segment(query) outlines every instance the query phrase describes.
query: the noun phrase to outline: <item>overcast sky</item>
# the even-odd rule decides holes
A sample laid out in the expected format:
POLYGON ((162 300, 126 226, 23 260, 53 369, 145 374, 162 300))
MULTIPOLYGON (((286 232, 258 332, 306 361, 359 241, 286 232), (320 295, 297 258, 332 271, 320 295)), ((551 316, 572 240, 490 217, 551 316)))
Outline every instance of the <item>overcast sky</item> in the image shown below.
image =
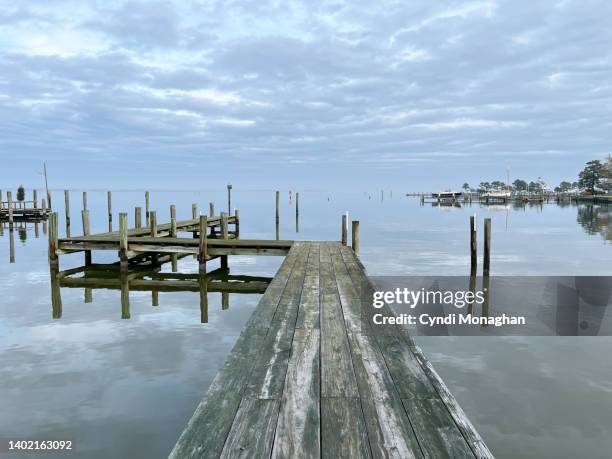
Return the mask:
POLYGON ((42 161, 47 160, 52 187, 137 188, 213 188, 232 181, 243 188, 394 188, 402 191, 458 187, 465 181, 505 179, 507 167, 512 179, 543 177, 553 185, 562 179, 574 179, 586 160, 606 157, 611 150, 612 40, 612 1, 356 1, 304 2, 263 0, 144 2, 27 0, 2 2, 0 12, 0 189, 19 184, 39 184, 42 161))

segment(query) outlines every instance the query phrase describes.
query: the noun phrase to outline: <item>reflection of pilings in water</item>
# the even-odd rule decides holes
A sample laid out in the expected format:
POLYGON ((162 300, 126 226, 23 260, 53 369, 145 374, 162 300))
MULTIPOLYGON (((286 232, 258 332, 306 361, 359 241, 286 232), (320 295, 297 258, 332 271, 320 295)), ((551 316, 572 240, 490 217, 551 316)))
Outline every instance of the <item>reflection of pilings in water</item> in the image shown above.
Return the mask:
POLYGON ((38 222, 35 222, 34 224, 35 238, 39 238, 39 226, 38 222))
MULTIPOLYGON (((475 298, 476 288, 476 273, 474 273, 470 275, 469 284, 469 290, 472 294, 472 298, 475 298)), ((473 315, 473 307, 474 301, 473 299, 469 301, 468 302, 467 313, 471 315, 472 313, 473 315)))
POLYGON ((200 288, 200 315, 201 323, 205 324, 208 323, 208 298, 207 293, 208 295, 207 287, 208 282, 206 276, 201 275, 198 280, 200 288))
POLYGON ((129 286, 128 274, 122 269, 121 276, 121 319, 130 319, 129 286))
POLYGON ((90 288, 85 288, 84 291, 84 303, 92 303, 93 301, 93 290, 90 288))
POLYGON ((9 240, 10 238, 9 246, 10 244, 9 251, 9 255, 10 263, 15 263, 15 257, 14 236, 14 231, 12 227, 10 227, 9 230, 9 240))
POLYGON ((62 314, 62 306, 61 293, 59 281, 59 272, 57 268, 52 266, 50 270, 51 299, 52 305, 52 318, 57 319, 61 318, 62 314))
MULTIPOLYGON (((489 318, 489 309, 490 287, 490 279, 489 275, 485 275, 487 276, 483 276, 483 286, 484 300, 482 306, 482 312, 481 317, 485 318, 489 318)), ((486 321, 484 321, 481 327, 486 327, 487 325, 486 321)))
POLYGON ((229 293, 224 291, 222 291, 221 294, 221 298, 222 310, 226 310, 229 309, 229 293))
POLYGON ((152 306, 156 307, 159 306, 159 291, 154 289, 154 290, 151 291, 152 295, 152 306))

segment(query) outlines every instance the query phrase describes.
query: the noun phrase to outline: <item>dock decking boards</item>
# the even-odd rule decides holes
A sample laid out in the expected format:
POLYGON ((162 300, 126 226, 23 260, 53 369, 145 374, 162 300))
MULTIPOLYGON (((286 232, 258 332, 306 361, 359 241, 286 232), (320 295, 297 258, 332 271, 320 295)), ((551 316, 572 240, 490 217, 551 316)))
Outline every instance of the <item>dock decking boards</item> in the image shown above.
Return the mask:
POLYGON ((329 458, 493 457, 486 446, 433 368, 410 339, 403 335, 381 337, 362 332, 360 314, 360 290, 366 278, 365 270, 351 249, 336 242, 300 242, 296 241, 243 330, 235 346, 170 454, 171 459, 220 457, 329 458))

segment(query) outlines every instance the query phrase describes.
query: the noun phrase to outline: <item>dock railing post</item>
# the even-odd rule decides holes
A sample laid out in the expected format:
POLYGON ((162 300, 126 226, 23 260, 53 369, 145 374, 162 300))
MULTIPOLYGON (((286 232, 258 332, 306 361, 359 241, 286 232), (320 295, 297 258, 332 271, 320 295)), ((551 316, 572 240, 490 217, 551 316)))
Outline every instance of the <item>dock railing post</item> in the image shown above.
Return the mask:
MULTIPOLYGON (((90 236, 90 231, 89 210, 83 210, 82 213, 83 236, 90 236)), ((92 255, 91 250, 85 250, 85 265, 87 266, 91 265, 92 261, 92 255)))
POLYGON ((353 221, 352 222, 352 248, 355 254, 358 255, 359 253, 360 245, 359 226, 360 222, 355 220, 353 221))
MULTIPOLYGON (((156 212, 154 211, 150 211, 149 213, 150 235, 152 237, 157 237, 157 229, 156 212)), ((151 260, 153 264, 158 264, 158 257, 157 253, 152 253, 151 256, 151 260)))
POLYGON ((108 223, 108 231, 112 233, 112 192, 108 190, 107 195, 107 203, 108 223))
POLYGON ((70 212, 70 205, 69 190, 64 190, 65 204, 65 216, 66 232, 66 236, 70 238, 71 233, 70 229, 71 225, 70 212))
POLYGON ((280 192, 276 191, 275 197, 276 207, 275 217, 276 233, 276 240, 280 240, 280 213, 279 215, 280 209, 279 211, 280 205, 280 192))
POLYGON ((472 215, 470 218, 470 252, 471 260, 470 275, 475 276, 477 272, 477 234, 476 219, 476 215, 472 215))
POLYGON ((490 262, 491 240, 491 219, 487 217, 484 221, 484 248, 483 271, 483 276, 489 276, 490 272, 490 262))
POLYGON ((203 215, 204 216, 200 216, 199 223, 199 251, 198 255, 199 267, 199 274, 205 274, 206 272, 207 244, 207 231, 208 225, 207 220, 207 216, 203 215))
POLYGON ((52 212, 49 217, 49 229, 48 233, 49 241, 49 259, 51 267, 58 268, 59 264, 59 260, 57 252, 58 246, 58 212, 52 212))
POLYGON ((346 213, 342 215, 341 240, 341 244, 346 246, 347 244, 348 232, 348 213, 346 213))
POLYGON ((127 213, 120 213, 119 216, 119 250, 120 266, 122 271, 127 270, 128 266, 128 217, 127 213))

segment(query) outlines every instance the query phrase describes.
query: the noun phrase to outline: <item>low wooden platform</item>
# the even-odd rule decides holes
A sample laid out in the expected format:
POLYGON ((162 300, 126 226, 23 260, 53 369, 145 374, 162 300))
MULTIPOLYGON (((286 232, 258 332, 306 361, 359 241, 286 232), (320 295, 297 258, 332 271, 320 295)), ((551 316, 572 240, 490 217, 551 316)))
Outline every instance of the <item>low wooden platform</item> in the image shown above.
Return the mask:
POLYGON ((361 332, 359 291, 366 278, 365 270, 350 247, 334 242, 295 242, 242 332, 222 369, 217 375, 171 453, 170 458, 262 457, 355 458, 384 457, 408 458, 415 457, 492 457, 490 452, 433 368, 410 339, 403 335, 380 337, 361 332))

